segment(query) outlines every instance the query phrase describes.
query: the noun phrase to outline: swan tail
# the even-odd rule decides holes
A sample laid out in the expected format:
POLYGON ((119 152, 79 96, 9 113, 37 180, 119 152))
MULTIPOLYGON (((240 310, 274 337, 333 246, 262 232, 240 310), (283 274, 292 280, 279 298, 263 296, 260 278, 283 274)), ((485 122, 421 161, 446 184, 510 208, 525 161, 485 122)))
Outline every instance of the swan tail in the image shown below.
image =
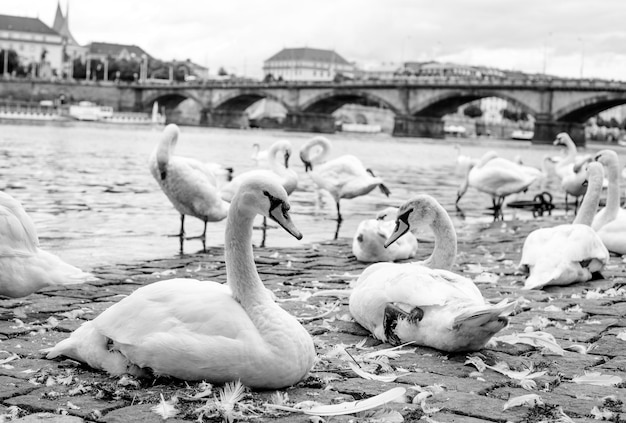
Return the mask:
POLYGON ((70 337, 63 340, 58 343, 53 347, 45 350, 47 359, 51 359, 63 356, 85 363, 93 368, 104 370, 113 375, 121 375, 127 372, 129 361, 118 351, 109 349, 110 343, 110 339, 101 334, 92 322, 86 322, 73 332, 70 337))
POLYGON ((482 306, 472 307, 454 318, 453 327, 469 326, 474 327, 492 328, 494 333, 505 327, 508 323, 507 316, 513 312, 517 304, 516 301, 511 302, 504 300, 499 303, 494 305, 490 304, 486 304, 482 306))

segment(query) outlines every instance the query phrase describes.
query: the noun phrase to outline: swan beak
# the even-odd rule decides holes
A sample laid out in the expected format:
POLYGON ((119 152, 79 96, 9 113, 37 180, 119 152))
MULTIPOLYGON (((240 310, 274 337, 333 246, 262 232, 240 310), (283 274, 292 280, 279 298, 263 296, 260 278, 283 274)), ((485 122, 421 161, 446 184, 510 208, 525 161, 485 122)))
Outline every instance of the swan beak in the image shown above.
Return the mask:
POLYGON ((281 203, 281 205, 272 208, 269 213, 269 217, 280 225, 284 229, 298 240, 302 239, 303 236, 293 223, 288 212, 288 207, 290 206, 281 203))
POLYGON ((287 151, 285 151, 284 156, 284 164, 285 168, 287 168, 289 167, 289 163, 290 153, 287 151))
POLYGON ((407 232, 408 232, 410 228, 408 224, 403 220, 397 218, 396 225, 394 231, 389 237, 384 244, 385 249, 386 248, 407 232))

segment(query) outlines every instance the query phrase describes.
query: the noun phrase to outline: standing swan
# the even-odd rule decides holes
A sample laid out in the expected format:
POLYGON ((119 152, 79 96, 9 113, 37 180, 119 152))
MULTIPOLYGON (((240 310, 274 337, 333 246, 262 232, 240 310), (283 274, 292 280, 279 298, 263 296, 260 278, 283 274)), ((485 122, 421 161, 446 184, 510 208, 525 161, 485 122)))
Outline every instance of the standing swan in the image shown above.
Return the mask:
POLYGON ((456 236, 449 217, 441 205, 430 195, 419 195, 403 204, 398 211, 395 230, 385 244, 392 244, 398 237, 419 225, 427 224, 434 230, 436 240, 434 253, 426 262, 397 264, 393 263, 377 263, 366 268, 355 284, 349 299, 349 308, 354 319, 380 340, 396 345, 410 342, 448 352, 480 350, 490 338, 508 324, 507 315, 513 311, 516 303, 505 300, 495 305, 486 302, 476 285, 469 279, 438 267, 449 268, 454 261, 456 250, 456 236))
POLYGON ((364 167, 360 160, 352 155, 344 155, 325 162, 330 150, 331 144, 327 138, 320 136, 316 136, 304 144, 300 151, 300 157, 316 186, 330 193, 336 202, 337 216, 337 226, 334 239, 338 238, 339 229, 343 218, 340 211, 340 202, 342 198, 349 199, 368 194, 377 187, 387 196, 391 193, 384 184, 382 178, 376 176, 372 170, 364 167))
POLYGON ((595 160, 603 164, 608 175, 608 182, 606 207, 599 211, 595 216, 591 226, 598 234, 600 238, 609 251, 622 255, 626 255, 626 210, 620 207, 620 167, 619 158, 616 152, 612 150, 606 149, 599 152, 595 155, 595 160))
POLYGON ((587 193, 573 223, 560 225, 554 227, 537 229, 527 236, 522 249, 522 255, 519 267, 524 272, 530 274, 525 282, 524 289, 538 289, 550 285, 565 285, 590 280, 595 272, 599 272, 609 260, 609 253, 596 232, 590 226, 599 201, 603 180, 602 165, 596 161, 587 165, 588 182, 587 193))
POLYGON ((228 214, 228 204, 220 198, 217 179, 212 171, 211 166, 194 159, 173 155, 180 131, 176 124, 168 124, 162 134, 160 142, 154 150, 149 160, 149 166, 151 173, 163 191, 181 216, 181 224, 179 236, 180 242, 180 252, 182 253, 185 236, 184 225, 185 215, 194 216, 204 222, 204 232, 198 237, 202 240, 203 250, 206 253, 206 234, 207 222, 214 222, 223 220, 228 214))
MULTIPOLYGON (((283 187, 289 195, 297 189, 298 181, 298 175, 293 169, 289 169, 289 160, 292 154, 292 144, 287 140, 278 140, 271 145, 267 155, 269 170, 262 169, 262 172, 273 173, 278 176, 283 187)), ((230 202, 236 192, 240 186, 244 176, 247 172, 235 177, 235 178, 221 189, 220 195, 223 200, 230 202)), ((267 225, 265 216, 263 219, 263 234, 260 246, 265 247, 267 225)), ((254 170, 256 173, 258 170, 254 170)))
POLYGON ((494 213, 494 220, 503 219, 502 206, 507 196, 527 190, 530 185, 542 176, 541 171, 532 167, 523 165, 500 157, 493 150, 486 153, 480 160, 476 162, 469 160, 464 161, 463 166, 466 170, 465 177, 458 191, 456 201, 457 207, 459 202, 470 186, 475 188, 480 191, 488 194, 492 197, 492 201, 494 213))
POLYGON ((584 164, 592 160, 591 156, 587 155, 581 156, 577 155, 577 149, 575 144, 569 134, 562 132, 557 135, 552 145, 562 145, 566 147, 567 151, 565 158, 555 164, 555 172, 561 181, 561 185, 565 193, 566 210, 568 206, 568 195, 575 197, 575 212, 578 210, 579 197, 584 196, 587 190, 587 186, 584 182, 586 179, 586 174, 584 171, 584 164))
POLYGON ((57 256, 39 248, 39 242, 35 227, 31 219, 23 208, 20 202, 4 192, 0 192, 0 295, 14 298, 26 296, 46 286, 77 284, 93 279, 93 275, 85 272, 65 262, 57 256))
POLYGON ((138 289, 132 294, 106 310, 93 320, 85 323, 49 351, 47 358, 67 356, 114 375, 127 373, 140 374, 150 370, 156 375, 166 375, 186 380, 202 380, 218 384, 238 380, 248 387, 263 389, 278 389, 292 385, 304 378, 313 365, 315 352, 311 337, 301 324, 272 300, 271 294, 263 285, 256 270, 251 242, 253 221, 257 213, 270 217, 297 239, 303 237, 290 220, 287 194, 275 177, 251 171, 232 200, 226 226, 225 249, 227 284, 189 279, 174 279, 157 282, 138 289))

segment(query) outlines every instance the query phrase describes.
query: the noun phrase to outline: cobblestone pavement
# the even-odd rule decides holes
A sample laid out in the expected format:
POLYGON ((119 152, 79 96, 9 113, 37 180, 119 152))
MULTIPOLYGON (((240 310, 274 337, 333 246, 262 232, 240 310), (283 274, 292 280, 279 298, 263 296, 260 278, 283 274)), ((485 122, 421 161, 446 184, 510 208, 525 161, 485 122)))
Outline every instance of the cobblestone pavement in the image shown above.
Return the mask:
MULTIPOLYGON (((560 352, 526 344, 493 343, 477 353, 445 354, 426 348, 405 346, 397 357, 366 359, 365 353, 390 348, 374 339, 348 316, 347 299, 310 295, 318 290, 347 288, 352 275, 358 275, 366 265, 356 261, 351 252, 351 238, 286 249, 254 249, 260 277, 277 296, 282 306, 302 320, 315 342, 319 359, 309 377, 294 387, 277 392, 248 392, 232 413, 236 421, 306 422, 321 421, 306 415, 268 408, 265 403, 296 404, 307 400, 327 404, 367 398, 397 386, 407 388, 405 397, 384 407, 358 415, 324 417, 327 422, 368 421, 493 422, 586 421, 608 420, 616 422, 626 420, 626 278, 626 266, 621 257, 613 257, 601 280, 540 291, 521 291, 523 278, 515 271, 524 237, 535 228, 554 224, 559 218, 548 218, 525 222, 513 221, 475 225, 459 238, 459 255, 454 271, 473 278, 487 299, 516 298, 521 305, 499 336, 518 334, 530 328, 552 334, 560 348, 575 347, 560 352), (370 374, 402 374, 394 381, 366 380, 352 371, 350 355, 370 374), (539 396, 543 404, 526 403, 516 406, 512 399, 531 394, 539 396), (597 371, 595 385, 580 376, 597 371), (622 377, 619 383, 609 376, 622 377)), ((147 422, 163 420, 151 409, 161 401, 176 397, 178 414, 168 421, 222 421, 224 413, 214 406, 220 387, 210 390, 206 385, 162 378, 138 381, 129 377, 113 378, 69 360, 45 360, 41 351, 68 336, 70 332, 140 286, 165 278, 188 277, 225 281, 223 249, 215 247, 205 253, 96 269, 99 282, 66 288, 51 288, 22 299, 0 299, 0 420, 72 422, 88 421, 119 422, 147 422)), ((419 259, 431 253, 432 241, 420 242, 419 259)))

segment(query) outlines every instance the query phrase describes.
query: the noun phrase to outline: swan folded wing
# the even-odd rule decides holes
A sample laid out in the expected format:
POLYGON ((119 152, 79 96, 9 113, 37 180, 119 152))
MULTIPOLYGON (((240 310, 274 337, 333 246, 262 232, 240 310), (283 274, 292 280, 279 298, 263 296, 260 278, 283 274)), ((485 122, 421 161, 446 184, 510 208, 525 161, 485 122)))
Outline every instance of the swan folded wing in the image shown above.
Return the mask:
POLYGON ((616 218, 616 219, 604 225, 597 231, 598 235, 607 249, 612 252, 623 255, 626 255, 626 212, 625 216, 616 218))
POLYGON ((496 195, 506 195, 512 193, 521 191, 529 186, 533 182, 535 178, 529 176, 514 170, 502 167, 485 167, 479 172, 472 175, 471 185, 479 188, 483 186, 483 191, 496 195))
POLYGON ((13 200, 20 207, 16 209, 15 205, 7 205, 3 200, 0 206, 0 255, 9 255, 17 251, 28 254, 36 252, 39 244, 37 234, 33 222, 21 207, 17 201, 13 200))

